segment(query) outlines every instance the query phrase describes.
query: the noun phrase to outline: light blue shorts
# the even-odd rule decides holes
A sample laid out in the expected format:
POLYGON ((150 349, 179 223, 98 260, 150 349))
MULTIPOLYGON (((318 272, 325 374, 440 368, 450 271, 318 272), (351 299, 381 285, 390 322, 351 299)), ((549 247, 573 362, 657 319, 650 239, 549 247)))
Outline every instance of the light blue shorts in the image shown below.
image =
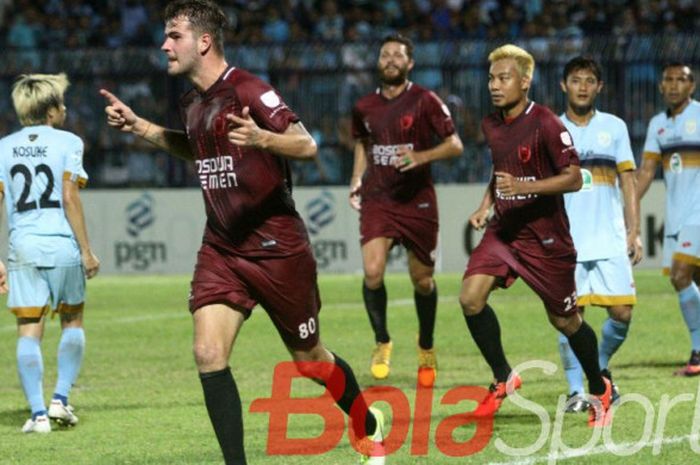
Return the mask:
POLYGON ((700 225, 693 225, 689 224, 683 226, 677 235, 667 235, 664 237, 663 252, 663 269, 664 273, 669 275, 672 261, 680 261, 700 268, 700 225))
POLYGON ((621 305, 634 305, 636 301, 636 292, 631 263, 627 256, 623 255, 607 259, 577 262, 575 274, 576 286, 578 295, 577 300, 579 306, 593 305, 607 307, 621 305))
POLYGON ((59 313, 77 313, 82 311, 85 298, 85 277, 82 265, 46 268, 26 267, 8 270, 8 308, 19 318, 41 318, 50 308, 59 313))

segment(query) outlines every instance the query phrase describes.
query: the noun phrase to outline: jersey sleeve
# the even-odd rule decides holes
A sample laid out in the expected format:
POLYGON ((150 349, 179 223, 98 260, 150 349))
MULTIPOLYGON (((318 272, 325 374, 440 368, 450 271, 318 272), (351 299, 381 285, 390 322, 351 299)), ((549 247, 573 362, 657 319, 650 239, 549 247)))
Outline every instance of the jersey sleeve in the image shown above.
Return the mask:
POLYGON ((627 126, 622 120, 618 120, 617 123, 618 128, 616 132, 617 134, 615 154, 618 174, 627 171, 634 171, 636 167, 627 126))
POLYGON ((455 129, 451 114, 448 108, 434 92, 427 92, 424 98, 425 106, 425 111, 431 127, 436 134, 442 139, 445 139, 455 133, 455 129))
POLYGON ((277 90, 258 78, 249 80, 242 89, 241 96, 241 101, 250 107, 250 114, 259 126, 277 133, 284 133, 290 124, 300 121, 299 117, 291 110, 283 100, 277 90))
POLYGON ((573 139, 571 135, 559 118, 552 113, 547 113, 542 119, 543 142, 553 166, 560 170, 571 165, 580 165, 579 161, 578 154, 573 144, 573 139))
POLYGON ((64 164, 64 168, 63 179, 75 182, 82 188, 87 184, 88 176, 83 166, 84 143, 80 138, 72 134, 66 141, 66 158, 64 164))
POLYGON ((647 133, 644 145, 642 159, 650 159, 656 161, 661 161, 661 149, 657 137, 658 128, 657 127, 657 118, 652 118, 648 126, 647 133))
POLYGON ((367 128, 364 123, 362 114, 360 110, 357 105, 353 107, 352 114, 352 135, 354 139, 361 139, 365 138, 369 136, 369 132, 367 128))

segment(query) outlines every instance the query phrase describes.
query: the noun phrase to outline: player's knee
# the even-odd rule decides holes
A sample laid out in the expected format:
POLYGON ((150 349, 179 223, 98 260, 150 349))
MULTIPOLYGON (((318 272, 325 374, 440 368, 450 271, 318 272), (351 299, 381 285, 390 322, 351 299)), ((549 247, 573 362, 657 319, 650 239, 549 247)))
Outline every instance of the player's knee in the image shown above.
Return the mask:
POLYGON ((383 281, 384 270, 384 266, 377 264, 368 264, 365 268, 365 283, 369 289, 375 289, 380 287, 383 281))
POLYGON ((568 337, 577 332, 581 325, 583 320, 578 313, 574 313, 568 316, 561 316, 548 313, 548 318, 553 327, 563 334, 568 337))
POLYGON ((429 295, 433 291, 434 287, 434 282, 432 276, 423 276, 417 277, 411 276, 413 284, 415 291, 422 295, 429 295))
POLYGON ((610 308, 610 317, 614 320, 622 323, 629 324, 632 318, 632 306, 626 305, 624 306, 618 306, 610 308))
POLYGON ((483 299, 473 295, 465 293, 462 293, 459 300, 464 314, 470 316, 478 314, 486 306, 486 301, 483 299))
POLYGON ((63 328, 76 327, 82 327, 82 312, 76 312, 72 313, 61 313, 60 316, 61 324, 63 328))
POLYGON ((692 279, 692 275, 679 270, 672 270, 670 277, 671 282, 675 290, 678 292, 686 288, 691 285, 692 279))
POLYGON ((196 364, 200 372, 205 372, 219 370, 226 368, 228 361, 223 346, 211 343, 195 343, 193 346, 193 353, 196 364))

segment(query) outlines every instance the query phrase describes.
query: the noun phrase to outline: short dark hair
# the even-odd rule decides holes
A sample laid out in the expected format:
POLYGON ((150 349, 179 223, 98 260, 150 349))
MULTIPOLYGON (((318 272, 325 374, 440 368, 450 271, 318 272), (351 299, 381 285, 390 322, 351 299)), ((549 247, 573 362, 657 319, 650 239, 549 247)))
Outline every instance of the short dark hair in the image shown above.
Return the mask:
POLYGON ((396 34, 387 35, 383 40, 380 46, 380 49, 385 44, 389 42, 396 42, 402 44, 406 47, 406 51, 409 58, 412 59, 413 57, 413 51, 414 47, 413 43, 410 38, 400 34, 396 33, 396 34))
POLYGON ((602 74, 600 66, 594 59, 588 56, 577 56, 566 63, 563 72, 563 80, 566 81, 567 77, 575 71, 584 70, 588 70, 592 72, 598 81, 602 81, 602 74))
POLYGON ((221 8, 214 2, 210 0, 176 0, 169 3, 164 10, 164 21, 167 22, 178 17, 186 17, 192 25, 193 30, 200 34, 207 33, 212 36, 215 49, 223 56, 224 50, 224 30, 228 25, 228 18, 221 8))
POLYGON ((662 74, 669 68, 683 67, 687 67, 689 71, 689 80, 694 83, 694 76, 692 68, 690 65, 684 62, 680 61, 670 61, 665 63, 664 63, 662 67, 662 74))

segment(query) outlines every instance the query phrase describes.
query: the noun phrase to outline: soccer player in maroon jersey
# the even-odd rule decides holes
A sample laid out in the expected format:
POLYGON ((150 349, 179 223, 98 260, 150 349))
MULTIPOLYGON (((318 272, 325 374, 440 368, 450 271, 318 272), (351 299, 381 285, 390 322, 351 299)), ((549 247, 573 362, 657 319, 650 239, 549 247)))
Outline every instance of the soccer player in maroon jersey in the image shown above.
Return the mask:
POLYGON ((101 90, 108 103, 106 109, 108 125, 141 137, 174 155, 194 162, 199 175, 207 216, 207 222, 192 281, 189 305, 194 325, 193 352, 201 380, 207 409, 227 464, 245 464, 241 402, 229 365, 232 347, 242 325, 258 302, 269 315, 302 374, 328 386, 341 409, 348 413, 354 401, 357 405, 352 423, 359 441, 356 446, 363 454, 361 463, 384 464, 381 412, 374 410, 369 413, 352 370, 345 361, 325 348, 320 341, 318 315, 320 308, 315 263, 304 224, 294 207, 287 159, 309 159, 316 155, 316 144, 296 115, 287 106, 273 87, 247 72, 226 64, 223 47, 223 31, 227 21, 222 9, 210 0, 176 0, 165 8, 165 39, 161 48, 168 57, 168 74, 186 77, 195 87, 183 96, 180 103, 185 132, 169 129, 140 117, 109 91, 101 90), (346 382, 334 391, 332 377, 342 375, 346 382), (306 364, 300 362, 329 362, 324 364, 306 364))
POLYGON ((600 375, 596 334, 578 313, 574 277, 576 254, 570 234, 562 194, 578 190, 582 184, 578 157, 569 134, 559 119, 548 109, 529 100, 528 93, 534 70, 534 58, 523 49, 509 44, 496 49, 488 56, 490 64, 488 88, 497 111, 483 118, 482 129, 490 148, 494 167, 494 175, 480 206, 468 219, 476 229, 486 228, 483 238, 471 256, 463 279, 460 301, 470 333, 492 370, 495 380, 490 389, 490 393, 477 408, 476 415, 486 415, 495 413, 508 393, 520 387, 521 380, 517 373, 513 373, 504 354, 497 317, 486 301, 495 287, 507 288, 520 276, 543 300, 551 324, 566 336, 588 379, 592 402, 588 425, 601 426, 610 420, 611 383, 600 375), (491 206, 496 211, 489 221, 491 206))
POLYGON ((436 377, 437 363, 433 346, 433 335, 436 313, 437 289, 433 278, 438 229, 438 208, 430 170, 430 161, 461 155, 463 148, 446 105, 432 92, 407 80, 414 65, 411 40, 400 35, 385 37, 380 49, 378 63, 381 86, 374 92, 360 99, 353 108, 353 136, 356 140, 350 198, 351 205, 360 211, 360 235, 364 268, 363 293, 364 302, 375 337, 375 341, 370 370, 375 379, 385 379, 389 374, 392 344, 387 328, 386 316, 387 296, 383 280, 389 251, 395 244, 402 244, 408 251, 409 274, 414 287, 414 297, 419 323, 418 351, 419 361, 418 379, 422 386, 432 386, 436 377))

